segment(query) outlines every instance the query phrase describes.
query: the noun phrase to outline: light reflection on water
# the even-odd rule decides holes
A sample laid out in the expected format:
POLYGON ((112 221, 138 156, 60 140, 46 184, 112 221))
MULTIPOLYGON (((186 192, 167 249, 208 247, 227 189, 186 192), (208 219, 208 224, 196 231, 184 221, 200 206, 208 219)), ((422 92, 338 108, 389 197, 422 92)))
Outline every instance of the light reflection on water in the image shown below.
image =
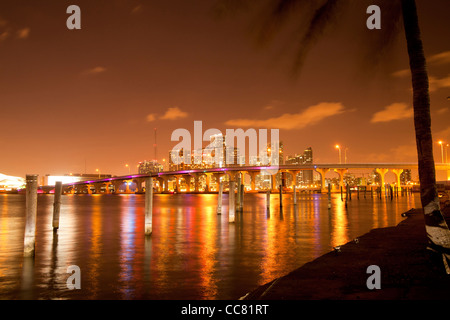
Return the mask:
POLYGON ((23 195, 0 195, 0 299, 236 299, 257 287, 289 272, 340 245, 352 240, 373 228, 394 226, 402 220, 401 213, 421 205, 418 195, 391 199, 353 198, 346 207, 339 194, 332 194, 332 210, 327 209, 327 195, 313 194, 302 194, 294 207, 291 195, 284 195, 282 211, 279 206, 279 195, 272 195, 270 212, 266 211, 265 194, 249 194, 245 196, 244 214, 237 214, 235 223, 228 223, 228 196, 224 194, 222 215, 216 215, 217 195, 154 195, 153 234, 149 237, 144 237, 144 195, 128 195, 68 195, 62 197, 60 227, 56 234, 52 229, 53 195, 39 195, 35 260, 22 258, 23 246, 25 199, 23 195), (81 270, 81 290, 67 290, 66 281, 70 274, 66 272, 69 265, 78 265, 81 270))

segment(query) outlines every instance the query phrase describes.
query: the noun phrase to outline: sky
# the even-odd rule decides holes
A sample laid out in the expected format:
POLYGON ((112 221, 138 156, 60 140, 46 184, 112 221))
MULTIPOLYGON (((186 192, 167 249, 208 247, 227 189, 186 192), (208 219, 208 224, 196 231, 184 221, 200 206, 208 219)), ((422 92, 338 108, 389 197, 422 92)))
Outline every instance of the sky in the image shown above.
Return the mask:
MULTIPOLYGON (((128 173, 127 163, 134 171, 138 161, 155 159, 155 128, 157 145, 156 157, 160 162, 179 141, 170 141, 173 130, 184 128, 193 133, 194 121, 202 121, 203 129, 279 129, 285 155, 301 154, 306 147, 312 147, 315 163, 339 163, 336 143, 347 149, 347 163, 378 162, 417 162, 413 121, 411 84, 405 40, 400 18, 393 18, 381 4, 381 30, 367 30, 367 6, 380 1, 350 1, 348 6, 307 54, 297 78, 291 76, 298 38, 292 31, 302 22, 295 10, 290 14, 286 28, 262 45, 258 36, 264 21, 265 0, 254 6, 219 15, 215 0, 136 1, 114 0, 66 1, 4 0, 0 5, 0 172, 15 176, 96 172, 122 175, 128 173), (68 6, 74 4, 81 8, 81 29, 69 30, 66 25, 68 6), (389 33, 396 35, 384 52, 375 43, 389 33)), ((435 162, 441 162, 440 139, 450 144, 450 42, 449 0, 417 0, 420 24, 429 73, 435 162)))

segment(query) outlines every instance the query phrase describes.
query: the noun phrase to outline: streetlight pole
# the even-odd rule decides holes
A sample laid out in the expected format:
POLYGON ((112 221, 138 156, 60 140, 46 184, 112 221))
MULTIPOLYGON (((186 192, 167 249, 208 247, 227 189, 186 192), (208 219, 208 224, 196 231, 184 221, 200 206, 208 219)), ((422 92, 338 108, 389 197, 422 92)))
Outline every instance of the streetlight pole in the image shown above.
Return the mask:
POLYGON ((339 153, 339 164, 342 164, 341 157, 341 149, 339 145, 336 145, 335 148, 338 149, 339 153))
POLYGON ((442 163, 444 163, 444 158, 443 145, 443 141, 441 140, 437 142, 440 144, 441 148, 441 153, 442 163))
POLYGON ((130 170, 130 166, 128 164, 124 165, 128 168, 129 174, 131 174, 130 170))
POLYGON ((96 173, 97 171, 99 175, 98 176, 99 180, 100 178, 100 170, 98 169, 96 169, 96 173))
POLYGON ((449 144, 446 144, 445 155, 445 162, 447 165, 448 161, 448 150, 449 144))
POLYGON ((345 148, 344 151, 344 164, 347 164, 347 152, 348 148, 345 148))

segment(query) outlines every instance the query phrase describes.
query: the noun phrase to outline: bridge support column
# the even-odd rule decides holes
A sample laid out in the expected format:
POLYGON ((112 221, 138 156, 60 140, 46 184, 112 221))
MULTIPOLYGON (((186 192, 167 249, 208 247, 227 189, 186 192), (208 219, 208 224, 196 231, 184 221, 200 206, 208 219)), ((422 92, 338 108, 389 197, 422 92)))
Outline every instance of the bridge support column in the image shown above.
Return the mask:
POLYGON ((376 171, 379 175, 380 173, 381 181, 381 192, 384 193, 385 180, 385 176, 388 171, 388 169, 384 168, 376 168, 376 171))
POLYGON ((221 182, 221 177, 224 175, 221 173, 214 173, 213 176, 215 177, 216 187, 216 191, 219 191, 220 184, 221 182))
POLYGON ((125 193, 131 193, 130 185, 132 181, 131 180, 128 180, 124 181, 126 186, 125 193))
POLYGON ((400 178, 401 173, 405 170, 401 169, 392 169, 392 172, 396 175, 397 189, 399 191, 401 191, 400 178))
POLYGON ((321 175, 321 192, 324 193, 328 190, 326 185, 325 184, 325 177, 326 173, 330 171, 330 169, 328 168, 318 168, 314 169, 321 175))
POLYGON ((91 185, 89 184, 86 185, 87 189, 87 193, 89 194, 92 194, 91 185))
POLYGON ((191 176, 189 175, 184 175, 183 177, 185 181, 186 188, 186 192, 191 192, 191 176))
POLYGON ((271 190, 272 192, 276 192, 278 188, 276 179, 277 175, 278 174, 274 174, 272 175, 271 176, 271 190))
POLYGON ((251 191, 256 191, 256 177, 258 173, 257 171, 248 171, 248 173, 250 176, 250 183, 251 191))
POLYGON ((211 174, 205 174, 205 187, 204 192, 209 192, 210 190, 211 174))
POLYGON ((344 174, 349 170, 347 169, 334 169, 335 172, 338 173, 339 177, 339 190, 341 186, 343 189, 344 187, 344 174))
POLYGON ((196 173, 194 175, 193 173, 194 179, 194 190, 195 192, 199 192, 199 177, 200 175, 196 173))
POLYGON ((297 186, 297 176, 299 172, 299 170, 288 170, 287 172, 291 174, 292 177, 292 181, 290 186, 292 187, 297 186))

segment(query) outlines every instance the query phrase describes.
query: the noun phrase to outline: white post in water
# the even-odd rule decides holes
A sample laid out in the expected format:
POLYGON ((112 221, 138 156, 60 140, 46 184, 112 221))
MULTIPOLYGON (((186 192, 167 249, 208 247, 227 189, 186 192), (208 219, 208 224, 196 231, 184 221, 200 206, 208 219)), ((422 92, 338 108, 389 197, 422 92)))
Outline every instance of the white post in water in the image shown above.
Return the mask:
POLYGON ((145 181, 145 235, 148 236, 152 234, 152 225, 153 193, 153 179, 152 177, 148 177, 145 181))
POLYGON ((296 187, 294 184, 293 189, 293 202, 295 206, 297 203, 297 196, 296 191, 296 187))
POLYGON ((239 207, 240 212, 243 212, 244 196, 244 189, 245 185, 243 184, 241 184, 240 189, 240 194, 241 192, 240 199, 240 209, 239 207))
POLYGON ((220 182, 219 185, 218 197, 217 210, 217 214, 220 215, 222 211, 222 202, 223 186, 223 182, 220 182))
POLYGON ((241 192, 240 193, 241 185, 241 177, 239 176, 237 180, 237 188, 236 201, 237 211, 239 211, 241 206, 241 196, 240 198, 241 192))
POLYGON ((331 209, 331 183, 329 183, 328 186, 328 209, 331 209))
POLYGON ((35 239, 36 227, 37 205, 37 181, 38 175, 26 175, 26 222, 25 226, 24 249, 24 257, 33 257, 35 254, 35 239))
POLYGON ((229 222, 235 222, 235 183, 234 181, 230 181, 229 184, 229 222))
POLYGON ((62 182, 60 181, 56 181, 55 186, 54 196, 53 213, 53 223, 52 221, 53 230, 55 231, 59 228, 60 208, 61 204, 62 186, 62 182))

